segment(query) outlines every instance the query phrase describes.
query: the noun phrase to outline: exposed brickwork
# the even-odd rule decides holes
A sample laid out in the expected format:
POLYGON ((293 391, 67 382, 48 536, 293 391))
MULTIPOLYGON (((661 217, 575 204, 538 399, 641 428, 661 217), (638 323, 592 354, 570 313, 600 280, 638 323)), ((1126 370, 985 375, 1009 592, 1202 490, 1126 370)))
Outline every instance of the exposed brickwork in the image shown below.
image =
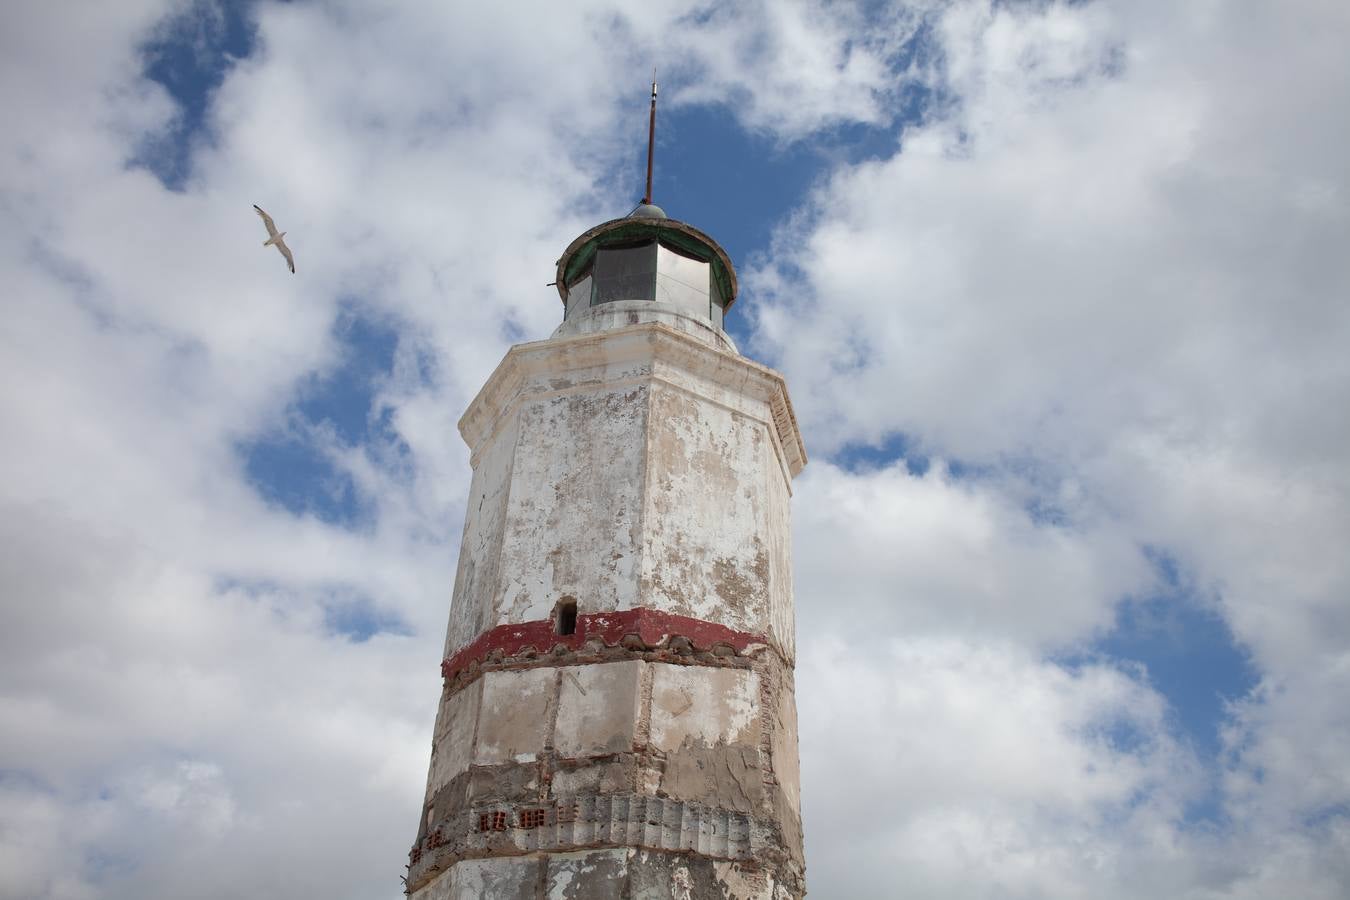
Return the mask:
POLYGON ((561 667, 547 680, 555 694, 546 706, 553 718, 565 691, 612 712, 618 684, 636 684, 632 729, 621 727, 626 711, 616 722, 616 732, 629 735, 621 751, 577 756, 567 755, 548 733, 540 736, 539 750, 530 761, 470 765, 429 796, 423 829, 409 855, 409 883, 416 889, 459 861, 536 852, 569 852, 586 848, 638 846, 696 853, 737 862, 751 877, 757 872, 777 885, 801 885, 800 822, 775 775, 773 742, 767 737, 781 726, 773 713, 779 691, 791 686, 791 668, 767 646, 759 645, 733 665, 699 675, 689 668, 635 654, 618 661, 561 667), (679 724, 695 713, 695 698, 684 699, 683 686, 691 678, 733 679, 749 688, 754 710, 738 740, 734 728, 708 745, 709 734, 692 741, 682 737, 679 724), (654 711, 667 718, 666 740, 653 742, 652 723, 654 711), (585 693, 575 678, 622 672, 629 680, 590 680, 585 693), (664 707, 654 692, 657 681, 666 685, 664 707), (622 818, 650 814, 661 820, 622 818), (643 806, 644 798, 663 803, 643 806), (679 821, 666 821, 679 810, 679 821))
POLYGON ((772 871, 780 883, 798 883, 799 869, 785 864, 782 838, 773 820, 693 802, 629 793, 571 797, 572 816, 560 817, 555 811, 532 808, 514 811, 503 809, 475 813, 467 809, 448 818, 411 853, 408 880, 410 890, 416 890, 459 860, 496 856, 514 856, 542 851, 567 852, 599 847, 635 847, 695 853, 703 857, 737 861, 753 870, 772 871))

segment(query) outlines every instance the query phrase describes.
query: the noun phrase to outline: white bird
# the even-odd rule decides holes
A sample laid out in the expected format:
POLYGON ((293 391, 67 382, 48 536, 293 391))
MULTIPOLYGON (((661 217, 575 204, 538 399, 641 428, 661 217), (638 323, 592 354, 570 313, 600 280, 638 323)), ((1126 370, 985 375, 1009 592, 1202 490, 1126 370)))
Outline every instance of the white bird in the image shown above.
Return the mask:
POLYGON ((276 247, 287 261, 291 272, 295 274, 295 266, 292 254, 283 239, 287 232, 278 232, 272 218, 255 203, 253 207, 262 219, 269 235, 269 239, 263 243, 264 247, 271 245, 276 247))

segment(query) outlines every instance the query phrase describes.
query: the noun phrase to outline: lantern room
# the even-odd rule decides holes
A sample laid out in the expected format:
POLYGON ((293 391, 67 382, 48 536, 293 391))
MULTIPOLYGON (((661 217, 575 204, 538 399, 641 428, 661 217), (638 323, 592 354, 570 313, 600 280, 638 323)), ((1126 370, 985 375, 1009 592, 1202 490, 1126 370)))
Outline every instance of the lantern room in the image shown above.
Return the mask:
POLYGON ((564 323, 571 323, 597 309, 616 302, 650 302, 663 311, 694 318, 722 333, 724 316, 737 294, 736 274, 726 253, 712 238, 692 226, 669 218, 659 207, 644 203, 628 216, 595 226, 572 242, 558 262, 556 284, 564 305, 564 323))

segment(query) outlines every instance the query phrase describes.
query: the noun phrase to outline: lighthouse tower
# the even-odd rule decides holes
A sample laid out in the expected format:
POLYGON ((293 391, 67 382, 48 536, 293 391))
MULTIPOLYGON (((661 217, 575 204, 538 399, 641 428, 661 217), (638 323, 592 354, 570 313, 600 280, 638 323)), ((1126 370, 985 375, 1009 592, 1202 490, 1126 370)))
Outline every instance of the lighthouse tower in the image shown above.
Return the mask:
POLYGON ((629 216, 600 224, 571 242, 556 266, 565 319, 549 340, 513 346, 458 423, 471 452, 473 474, 441 672, 443 679, 425 799, 407 874, 408 893, 418 900, 607 900, 611 898, 800 898, 804 893, 794 681, 794 613, 790 556, 790 483, 807 459, 782 376, 741 356, 722 326, 737 293, 736 275, 725 252, 712 238, 646 202, 629 216))

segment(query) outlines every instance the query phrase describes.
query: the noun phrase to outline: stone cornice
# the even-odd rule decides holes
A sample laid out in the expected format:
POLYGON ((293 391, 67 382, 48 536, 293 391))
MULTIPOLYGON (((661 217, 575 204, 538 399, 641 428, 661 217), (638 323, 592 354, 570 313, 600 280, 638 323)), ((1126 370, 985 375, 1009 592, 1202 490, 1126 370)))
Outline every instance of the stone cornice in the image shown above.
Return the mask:
POLYGON ((575 651, 589 650, 593 652, 619 647, 642 653, 662 653, 670 661, 693 662, 723 662, 759 648, 775 646, 766 636, 734 630, 718 623, 667 613, 656 609, 638 608, 627 610, 578 615, 573 634, 557 635, 553 619, 502 624, 485 632, 441 662, 441 673, 447 687, 457 688, 472 680, 473 674, 485 664, 513 662, 516 666, 542 660, 539 664, 574 665, 575 651))
POLYGON ((801 878, 800 864, 784 849, 780 828, 774 821, 745 812, 702 803, 621 791, 613 794, 589 794, 529 803, 484 803, 458 810, 434 823, 410 851, 407 881, 409 895, 462 859, 526 855, 541 852, 556 853, 608 847, 638 847, 770 867, 795 881, 801 878))
MULTIPOLYGON (((646 323, 613 330, 514 345, 469 405, 458 426, 475 462, 483 442, 527 395, 605 384, 609 379, 560 386, 556 378, 570 372, 589 369, 621 369, 626 363, 661 363, 733 393, 747 394, 767 404, 777 449, 788 472, 795 477, 807 463, 807 456, 783 376, 774 370, 740 356, 716 349, 660 323, 646 323), (540 376, 555 376, 552 381, 540 376)), ((664 380, 654 368, 636 380, 664 380)), ((630 380, 616 371, 614 381, 630 380)))

